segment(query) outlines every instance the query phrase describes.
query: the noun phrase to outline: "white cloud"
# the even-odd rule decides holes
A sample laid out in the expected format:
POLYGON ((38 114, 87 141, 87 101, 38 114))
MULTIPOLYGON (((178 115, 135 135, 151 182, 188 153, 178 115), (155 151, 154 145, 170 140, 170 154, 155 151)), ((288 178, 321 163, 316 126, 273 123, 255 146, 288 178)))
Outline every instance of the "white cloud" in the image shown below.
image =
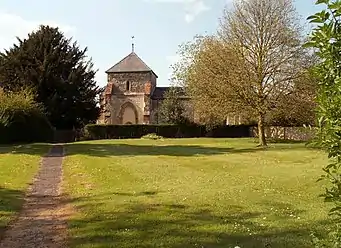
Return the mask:
POLYGON ((64 34, 68 36, 72 36, 75 32, 75 28, 71 26, 67 25, 63 25, 55 22, 51 20, 26 20, 20 16, 0 10, 0 51, 3 51, 3 49, 7 49, 11 47, 17 41, 16 37, 22 38, 26 38, 29 33, 37 29, 41 25, 49 25, 55 27, 59 27, 64 34))
POLYGON ((187 23, 188 23, 192 22, 195 18, 195 17, 204 12, 209 10, 210 8, 202 1, 192 1, 191 5, 190 6, 186 8, 186 12, 185 19, 187 23))
POLYGON ((181 5, 185 12, 184 20, 188 23, 190 23, 199 15, 204 12, 209 10, 211 8, 210 7, 206 5, 204 0, 144 0, 150 2, 166 3, 170 3, 177 4, 181 5))

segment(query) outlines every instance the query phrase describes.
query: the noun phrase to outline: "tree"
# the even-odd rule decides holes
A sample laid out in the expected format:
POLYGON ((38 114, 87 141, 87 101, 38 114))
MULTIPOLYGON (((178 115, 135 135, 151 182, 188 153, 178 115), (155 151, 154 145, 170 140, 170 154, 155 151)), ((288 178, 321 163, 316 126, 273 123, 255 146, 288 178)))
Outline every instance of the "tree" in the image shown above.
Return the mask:
POLYGON ((94 122, 99 117, 98 96, 100 90, 96 85, 94 80, 95 72, 91 60, 86 60, 87 47, 81 51, 76 42, 66 38, 62 32, 57 28, 53 28, 48 26, 41 26, 38 30, 29 34, 27 39, 22 40, 18 37, 18 44, 14 44, 10 49, 0 54, 0 81, 5 91, 11 91, 15 92, 24 87, 32 90, 35 95, 35 100, 43 105, 48 118, 52 125, 58 129, 63 129, 78 128, 88 123, 94 122))
POLYGON ((334 238, 332 247, 340 247, 341 235, 341 228, 340 224, 341 218, 341 174, 340 170, 341 166, 341 96, 340 92, 341 86, 341 0, 334 1, 328 0, 318 0, 315 4, 324 4, 325 8, 319 12, 313 15, 308 18, 311 22, 317 24, 310 37, 309 41, 306 46, 316 48, 316 55, 321 59, 315 69, 315 73, 318 77, 319 81, 318 98, 318 117, 320 129, 320 144, 328 151, 329 164, 323 168, 324 174, 321 179, 325 179, 329 181, 329 185, 326 189, 324 196, 327 202, 332 202, 334 206, 330 211, 330 214, 337 218, 337 228, 335 228, 334 238))
POLYGON ((236 75, 235 73, 240 67, 241 60, 238 59, 229 48, 223 44, 215 36, 196 36, 194 40, 181 45, 179 51, 181 59, 177 64, 173 65, 174 72, 173 79, 176 83, 184 87, 187 93, 191 96, 195 111, 200 117, 200 122, 209 126, 221 125, 225 121, 227 116, 235 114, 242 114, 248 117, 250 110, 248 106, 240 103, 239 99, 235 94, 233 87, 232 81, 225 79, 228 77, 232 78, 232 74, 236 75), (224 73, 229 70, 228 74, 222 75, 222 71, 215 63, 221 63, 214 57, 218 50, 224 58, 224 65, 226 69, 224 73))
POLYGON ((33 96, 29 90, 7 93, 0 90, 0 143, 36 142, 50 142, 53 136, 53 129, 46 117, 40 105, 35 102, 33 96))
POLYGON ((266 146, 264 127, 266 114, 275 109, 279 98, 292 92, 298 79, 302 74, 305 61, 305 51, 302 47, 301 27, 291 0, 241 0, 235 2, 232 11, 226 8, 216 35, 197 37, 192 43, 188 43, 179 48, 182 61, 174 66, 174 79, 179 83, 184 84, 194 98, 196 107, 203 109, 210 108, 221 120, 230 114, 237 114, 241 113, 246 116, 256 116, 258 120, 259 142, 261 146, 266 146))
POLYGON ((185 117, 186 111, 185 107, 182 100, 180 98, 181 95, 183 95, 183 91, 179 88, 174 87, 170 87, 165 93, 164 98, 160 106, 159 112, 158 113, 160 120, 161 123, 172 124, 178 124, 183 123, 187 121, 187 118, 185 117))
POLYGON ((288 94, 282 95, 278 100, 275 108, 270 111, 266 117, 266 122, 268 125, 283 126, 300 126, 307 125, 316 126, 316 117, 317 105, 316 101, 317 93, 317 80, 313 73, 311 68, 299 78, 299 82, 295 82, 295 86, 293 90, 288 94))

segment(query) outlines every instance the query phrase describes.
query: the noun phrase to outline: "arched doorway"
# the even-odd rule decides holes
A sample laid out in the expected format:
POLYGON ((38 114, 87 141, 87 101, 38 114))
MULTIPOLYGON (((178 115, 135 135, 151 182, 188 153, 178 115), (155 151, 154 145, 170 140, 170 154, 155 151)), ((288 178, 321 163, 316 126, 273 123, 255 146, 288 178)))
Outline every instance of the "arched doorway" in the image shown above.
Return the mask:
POLYGON ((138 112, 134 104, 130 102, 127 102, 123 104, 120 109, 119 118, 120 124, 138 124, 138 112))

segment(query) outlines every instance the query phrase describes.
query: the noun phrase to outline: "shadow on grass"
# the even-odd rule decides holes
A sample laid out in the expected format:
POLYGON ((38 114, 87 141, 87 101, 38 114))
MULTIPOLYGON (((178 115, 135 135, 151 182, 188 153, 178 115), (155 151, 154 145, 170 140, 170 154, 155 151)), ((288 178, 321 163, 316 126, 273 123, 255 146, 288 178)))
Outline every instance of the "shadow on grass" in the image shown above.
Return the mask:
MULTIPOLYGON (((303 214, 304 210, 296 209, 288 203, 269 202, 265 201, 260 203, 262 211, 248 211, 243 206, 235 205, 226 205, 219 213, 211 211, 212 206, 195 206, 185 203, 157 203, 151 199, 163 192, 154 191, 132 192, 116 192, 105 194, 71 199, 65 196, 63 204, 72 204, 75 208, 77 214, 69 220, 69 244, 73 247, 119 247, 123 248, 148 247, 159 247, 176 248, 189 247, 222 248, 239 246, 245 248, 257 247, 280 248, 288 247, 297 248, 312 247, 309 234, 313 231, 320 234, 325 233, 331 223, 327 221, 320 221, 310 222, 292 220, 287 216, 291 213, 303 214), (275 214, 269 213, 269 207, 281 210, 275 214), (276 218, 276 224, 281 227, 273 226, 270 218, 276 218), (142 198, 150 202, 140 201, 142 198)), ((23 192, 15 190, 0 188, 0 209, 2 213, 17 211, 21 210, 23 192)), ((0 217, 0 240, 5 229, 0 217)))
POLYGON ((15 154, 21 154, 38 155, 42 155, 47 154, 48 150, 54 146, 53 144, 37 143, 33 143, 35 144, 30 144, 10 145, 0 145, 0 154, 6 154, 10 153, 15 154))
POLYGON ((158 192, 154 191, 145 191, 141 192, 134 193, 118 192, 114 192, 113 195, 124 196, 154 196, 158 194, 158 192))
POLYGON ((95 144, 89 143, 72 143, 65 145, 66 151, 68 155, 84 154, 85 155, 97 157, 118 156, 148 156, 152 155, 157 156, 188 156, 209 155, 230 154, 255 153, 253 152, 275 151, 287 150, 308 149, 302 145, 299 148, 298 146, 292 147, 289 145, 284 144, 282 145, 270 146, 266 148, 258 147, 250 145, 250 147, 225 147, 211 146, 189 145, 184 145, 162 144, 154 145, 124 144, 117 144, 99 143, 95 144))
POLYGON ((230 153, 246 153, 253 152, 257 149, 238 149, 226 147, 208 147, 197 145, 156 145, 120 144, 104 144, 76 143, 71 144, 66 144, 65 147, 68 155, 81 154, 98 157, 115 156, 148 156, 152 155, 161 156, 185 156, 208 155, 212 155, 230 153))
POLYGON ((0 238, 2 236, 9 218, 13 213, 17 213, 21 210, 24 199, 25 192, 24 191, 9 189, 1 187, 0 188, 0 238))
POLYGON ((306 144, 309 142, 305 141, 296 140, 282 139, 269 139, 267 140, 268 144, 306 144))
MULTIPOLYGON (((67 155, 75 155, 80 154, 97 157, 120 156, 147 156, 151 155, 158 156, 189 156, 208 155, 229 154, 252 153, 256 152, 288 150, 307 149, 316 149, 314 148, 305 147, 303 142, 274 144, 270 143, 267 148, 257 147, 253 142, 245 142, 238 147, 238 144, 234 144, 235 147, 229 147, 228 141, 225 146, 221 146, 221 142, 218 147, 213 143, 208 146, 200 145, 180 145, 163 143, 150 141, 150 143, 145 143, 139 144, 137 139, 134 143, 130 142, 124 143, 121 140, 119 144, 114 141, 110 143, 106 141, 93 143, 91 142, 80 142, 68 143, 64 145, 67 155)), ((27 154, 37 155, 38 154, 45 154, 41 151, 47 151, 54 145, 50 144, 31 144, 27 145, 23 145, 8 147, 0 147, 0 154, 8 153, 27 154)))
MULTIPOLYGON (((218 154, 223 154, 231 152, 240 153, 244 153, 253 152, 257 150, 262 150, 261 148, 239 149, 220 147, 207 147, 196 145, 155 145, 121 144, 95 143, 97 144, 89 143, 76 143, 68 143, 64 145, 67 155, 75 155, 80 154, 97 157, 120 156, 128 156, 143 155, 147 156, 152 155, 179 156, 213 155, 218 154)), ((12 153, 15 154, 22 154, 41 155, 44 149, 47 151, 55 145, 50 144, 32 144, 28 145, 24 145, 17 147, 13 146, 0 148, 0 154, 12 153)))
MULTIPOLYGON (((124 248, 143 247, 167 247, 171 248, 198 247, 222 248, 239 246, 245 248, 258 247, 270 247, 279 248, 290 247, 295 248, 312 247, 309 234, 313 231, 323 233, 329 223, 325 221, 315 222, 297 222, 293 221, 289 224, 282 219, 277 222, 281 227, 274 227, 262 216, 269 216, 269 212, 248 212, 242 206, 228 205, 223 209, 224 214, 212 213, 209 206, 195 207, 185 204, 146 204, 131 198, 130 193, 117 196, 127 199, 127 203, 115 204, 115 208, 111 211, 106 207, 110 198, 115 201, 111 196, 101 196, 75 199, 71 201, 77 208, 78 216, 69 221, 71 247, 120 247, 124 248)), ((284 206, 273 204, 279 207, 289 208, 296 212, 300 212, 288 204, 284 206)), ((143 193, 135 195, 143 197, 143 193)))

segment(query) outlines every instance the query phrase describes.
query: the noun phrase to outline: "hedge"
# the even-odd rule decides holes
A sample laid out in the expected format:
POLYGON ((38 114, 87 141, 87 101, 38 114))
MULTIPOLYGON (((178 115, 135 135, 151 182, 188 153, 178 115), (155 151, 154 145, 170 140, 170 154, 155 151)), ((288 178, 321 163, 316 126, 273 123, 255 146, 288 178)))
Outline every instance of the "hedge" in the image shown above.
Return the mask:
POLYGON ((85 139, 95 140, 100 139, 117 139, 136 138, 140 138, 145 135, 153 133, 166 138, 183 138, 206 137, 251 137, 250 125, 226 126, 220 126, 208 131, 205 126, 201 125, 190 124, 186 125, 152 125, 111 125, 91 124, 84 127, 85 139))
POLYGON ((0 143, 6 144, 15 143, 20 143, 43 142, 49 142, 53 140, 53 129, 48 121, 45 116, 39 115, 27 115, 25 116, 20 116, 20 118, 14 118, 9 125, 3 125, 3 123, 0 123, 0 143))

